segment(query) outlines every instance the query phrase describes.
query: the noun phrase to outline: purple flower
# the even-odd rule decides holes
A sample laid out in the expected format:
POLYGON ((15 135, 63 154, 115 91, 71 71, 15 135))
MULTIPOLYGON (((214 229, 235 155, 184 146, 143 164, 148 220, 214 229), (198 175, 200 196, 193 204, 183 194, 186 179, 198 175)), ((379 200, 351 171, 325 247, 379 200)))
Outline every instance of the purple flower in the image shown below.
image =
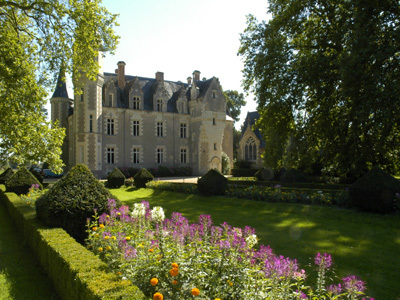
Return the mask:
POLYGON ((307 295, 300 291, 300 293, 297 289, 296 292, 300 297, 300 299, 308 299, 307 295))
POLYGON ((211 216, 209 215, 205 215, 203 214, 199 216, 199 223, 203 225, 206 231, 207 229, 207 232, 209 228, 211 228, 212 223, 211 216))
POLYGON ((108 199, 108 207, 110 211, 115 209, 116 207, 116 203, 115 199, 108 199))
POLYGON ((332 259, 330 254, 324 253, 323 257, 319 252, 315 258, 315 264, 326 269, 329 269, 332 265, 332 259))
POLYGON ((342 287, 340 283, 337 285, 330 285, 327 289, 327 290, 335 295, 337 295, 343 292, 342 287))
POLYGON ((135 248, 131 246, 127 245, 129 246, 126 246, 124 254, 124 258, 127 260, 130 260, 136 257, 137 252, 135 248))
POLYGON ((292 260, 288 258, 284 258, 284 256, 278 256, 280 257, 275 257, 272 259, 268 259, 265 261, 264 268, 264 272, 266 277, 292 277, 295 272, 298 272, 298 267, 297 260, 292 260))
POLYGON ((354 275, 352 275, 341 279, 344 283, 344 287, 347 291, 352 292, 363 292, 365 289, 365 283, 356 276, 354 275))
POLYGON ((221 240, 219 243, 219 248, 222 249, 230 249, 230 242, 226 240, 221 240))

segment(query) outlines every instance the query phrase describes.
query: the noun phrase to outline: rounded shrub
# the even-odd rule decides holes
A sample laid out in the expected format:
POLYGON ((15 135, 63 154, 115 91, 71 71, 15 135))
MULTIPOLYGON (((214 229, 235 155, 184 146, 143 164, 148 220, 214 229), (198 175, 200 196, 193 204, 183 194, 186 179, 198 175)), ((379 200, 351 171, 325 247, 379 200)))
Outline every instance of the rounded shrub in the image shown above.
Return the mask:
POLYGON ((265 168, 263 167, 256 172, 254 176, 260 181, 268 181, 273 179, 274 175, 274 173, 272 169, 270 168, 265 168))
POLYGON ((99 182, 85 165, 80 164, 72 168, 69 172, 53 185, 50 188, 47 192, 37 199, 36 204, 36 213, 40 220, 46 225, 52 227, 61 227, 82 244, 87 236, 86 229, 87 220, 92 218, 95 212, 100 215, 108 212, 108 199, 115 199, 118 207, 122 204, 99 182))
POLYGON ((119 188, 120 187, 123 185, 124 185, 126 178, 124 174, 118 168, 114 168, 114 170, 108 175, 107 180, 107 187, 119 188))
POLYGON ((0 175, 0 184, 5 184, 6 181, 13 175, 14 175, 14 171, 10 167, 8 168, 1 174, 0 175))
POLYGON ((395 199, 396 193, 400 193, 400 181, 396 179, 389 174, 377 167, 375 167, 350 186, 349 193, 351 203, 356 207, 362 210, 381 213, 389 213, 395 211, 395 199))
POLYGON ((5 182, 6 190, 8 192, 13 192, 19 195, 23 194, 27 194, 32 185, 37 184, 38 184, 41 189, 43 187, 42 186, 35 176, 32 175, 26 167, 22 167, 5 182))
POLYGON ((224 195, 226 191, 227 185, 227 179, 216 169, 211 169, 204 175, 200 178, 198 179, 197 186, 200 195, 224 195))
POLYGON ((154 178, 154 177, 147 169, 143 168, 134 176, 134 182, 136 187, 139 188, 144 188, 146 187, 146 183, 153 180, 154 178))

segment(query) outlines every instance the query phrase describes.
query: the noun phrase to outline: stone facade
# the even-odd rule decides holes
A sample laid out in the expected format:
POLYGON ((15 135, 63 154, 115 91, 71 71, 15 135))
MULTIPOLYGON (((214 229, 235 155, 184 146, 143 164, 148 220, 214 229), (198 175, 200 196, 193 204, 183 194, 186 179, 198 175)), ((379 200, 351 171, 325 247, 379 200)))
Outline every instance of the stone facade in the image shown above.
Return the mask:
POLYGON ((119 62, 115 73, 99 73, 95 81, 85 80, 81 95, 76 94, 72 101, 65 93, 55 92, 51 100, 52 120, 60 120, 60 125, 67 129, 67 135, 63 150, 63 158, 68 170, 76 164, 85 163, 98 177, 104 177, 116 167, 151 168, 159 166, 174 167, 183 166, 192 168, 194 175, 202 175, 212 168, 221 170, 222 152, 226 153, 233 162, 233 121, 226 113, 226 101, 218 79, 214 77, 207 80, 200 80, 200 72, 196 71, 187 79, 187 83, 166 81, 162 72, 157 72, 154 78, 148 78, 125 75, 125 62, 119 62))

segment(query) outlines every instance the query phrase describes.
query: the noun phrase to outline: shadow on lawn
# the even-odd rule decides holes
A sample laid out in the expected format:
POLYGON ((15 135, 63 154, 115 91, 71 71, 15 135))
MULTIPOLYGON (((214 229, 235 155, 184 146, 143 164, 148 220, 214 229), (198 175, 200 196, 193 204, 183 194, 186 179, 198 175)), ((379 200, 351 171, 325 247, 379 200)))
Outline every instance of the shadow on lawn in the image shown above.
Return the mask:
POLYGON ((50 280, 42 270, 39 264, 34 258, 30 250, 20 236, 20 234, 10 218, 7 214, 4 205, 0 203, 0 282, 0 289, 3 293, 0 297, 1 299, 16 300, 57 300, 59 299, 52 285, 50 280))

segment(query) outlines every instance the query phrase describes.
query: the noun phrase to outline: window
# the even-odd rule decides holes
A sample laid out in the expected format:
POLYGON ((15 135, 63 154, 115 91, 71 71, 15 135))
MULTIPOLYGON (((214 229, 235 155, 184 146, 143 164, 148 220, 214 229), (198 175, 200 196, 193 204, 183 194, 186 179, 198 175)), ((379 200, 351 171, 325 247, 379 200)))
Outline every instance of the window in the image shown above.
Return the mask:
POLYGON ((163 137, 163 122, 157 122, 157 137, 163 137))
POLYGON ((216 125, 216 121, 214 117, 213 120, 213 125, 216 125))
POLYGON ((133 151, 133 164, 138 164, 140 163, 139 159, 140 155, 140 149, 136 148, 134 148, 133 151))
POLYGON ((140 98, 138 97, 133 97, 133 101, 132 99, 133 103, 132 108, 135 110, 139 110, 140 108, 140 98))
POLYGON ((181 123, 183 124, 180 124, 180 138, 187 138, 187 125, 185 123, 181 123))
POLYGON ((84 90, 85 89, 81 88, 80 101, 83 102, 84 100, 84 90))
POLYGON ((107 135, 114 135, 114 120, 112 119, 107 119, 107 135))
POLYGON ((162 164, 164 161, 164 150, 161 148, 157 148, 157 162, 158 164, 162 164))
POLYGON ((250 161, 256 161, 257 159, 257 148, 255 140, 251 137, 250 137, 246 140, 245 147, 245 160, 250 161))
POLYGON ((113 95, 111 94, 109 94, 108 99, 108 105, 109 107, 113 107, 113 95))
POLYGON ((158 99, 157 102, 157 111, 163 111, 163 100, 162 99, 158 99))
POLYGON ((215 99, 216 99, 216 93, 214 90, 212 93, 212 98, 215 99))
POLYGON ((181 149, 180 154, 180 161, 182 164, 186 164, 187 162, 187 149, 181 149))
POLYGON ((217 150, 217 145, 218 144, 214 143, 214 150, 217 150))
POLYGON ((93 132, 93 115, 90 115, 89 118, 89 132, 93 132))
POLYGON ((181 113, 185 113, 185 104, 183 101, 181 104, 181 113))
POLYGON ((107 148, 107 163, 110 164, 114 164, 114 148, 107 148))
POLYGON ((139 121, 135 120, 134 122, 133 120, 133 136, 137 136, 141 135, 139 133, 139 121))

